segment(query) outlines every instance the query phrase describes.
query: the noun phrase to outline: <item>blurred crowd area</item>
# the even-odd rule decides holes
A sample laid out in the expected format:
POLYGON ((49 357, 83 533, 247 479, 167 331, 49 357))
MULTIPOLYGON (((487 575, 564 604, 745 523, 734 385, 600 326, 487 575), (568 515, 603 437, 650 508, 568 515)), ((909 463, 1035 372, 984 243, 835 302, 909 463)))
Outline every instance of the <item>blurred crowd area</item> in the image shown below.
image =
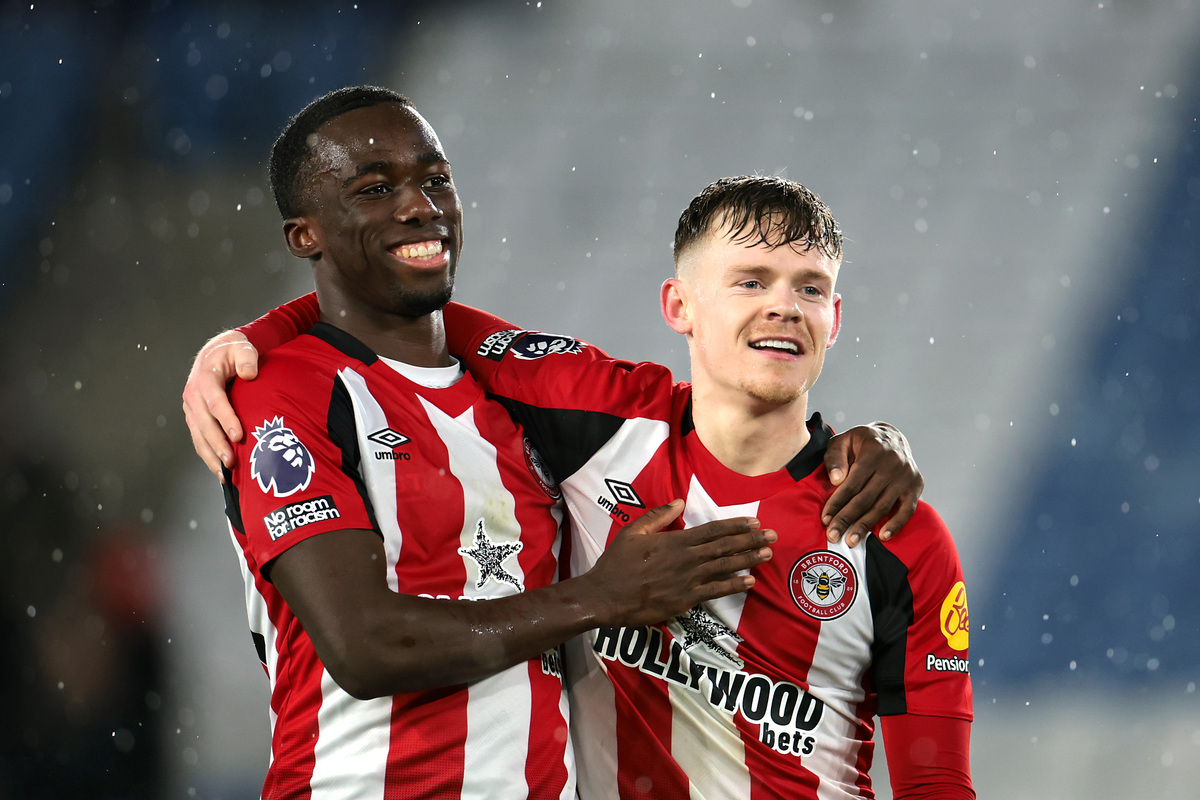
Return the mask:
POLYGON ((976 712, 974 769, 981 798, 1191 797, 1200 778, 1200 598, 1192 578, 1200 566, 1200 279, 1200 6, 1193 0, 1083 4, 1022 0, 1007 5, 766 0, 383 3, 148 2, 0 3, 0 326, 5 340, 0 387, 0 710, 0 798, 256 798, 268 755, 266 684, 246 630, 241 583, 223 522, 219 487, 192 454, 178 399, 192 356, 207 337, 308 289, 307 267, 286 254, 265 177, 265 154, 284 120, 316 95, 351 83, 385 84, 412 97, 447 146, 465 208, 466 246, 456 295, 531 328, 575 334, 626 358, 660 360, 686 379, 686 352, 657 319, 655 292, 669 269, 670 238, 679 209, 713 178, 756 171, 800 179, 830 203, 848 236, 843 329, 813 403, 838 428, 883 417, 909 434, 935 504, 956 535, 970 584, 976 712))

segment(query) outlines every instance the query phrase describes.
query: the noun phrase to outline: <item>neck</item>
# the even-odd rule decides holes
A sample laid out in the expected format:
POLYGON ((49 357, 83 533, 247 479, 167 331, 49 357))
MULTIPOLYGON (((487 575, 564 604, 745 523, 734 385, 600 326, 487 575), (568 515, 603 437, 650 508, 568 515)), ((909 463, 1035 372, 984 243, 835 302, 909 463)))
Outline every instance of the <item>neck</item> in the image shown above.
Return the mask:
POLYGON ((807 396, 802 394, 795 402, 781 406, 755 402, 739 391, 734 398, 723 397, 722 392, 712 387, 693 386, 692 413, 696 435, 712 455, 729 469, 744 475, 753 476, 774 472, 785 467, 808 442, 810 437, 806 424, 807 396))
POLYGON ((421 367, 441 367, 453 364, 447 348, 443 317, 441 309, 420 317, 408 317, 375 309, 363 309, 361 305, 345 302, 336 290, 319 286, 317 292, 321 320, 352 335, 380 356, 421 367))

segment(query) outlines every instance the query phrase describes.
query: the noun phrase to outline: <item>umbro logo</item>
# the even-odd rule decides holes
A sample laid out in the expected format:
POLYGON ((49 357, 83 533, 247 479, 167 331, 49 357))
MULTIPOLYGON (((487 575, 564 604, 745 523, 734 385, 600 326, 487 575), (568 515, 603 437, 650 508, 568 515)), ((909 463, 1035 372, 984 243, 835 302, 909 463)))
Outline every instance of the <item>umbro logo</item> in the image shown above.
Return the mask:
POLYGON ((368 439, 373 442, 392 448, 411 442, 410 438, 400 433, 389 428, 384 428, 369 435, 368 439))
POLYGON ((625 505, 641 508, 645 508, 645 505, 631 484, 622 481, 606 478, 605 483, 616 502, 625 505))
POLYGON ((368 440, 389 449, 385 451, 376 451, 375 456, 377 460, 410 460, 410 454, 405 452, 394 452, 395 448, 411 442, 411 438, 404 435, 390 428, 385 428, 368 435, 368 440))
POLYGON ((631 484, 606 477, 605 482, 610 496, 600 495, 596 501, 598 505, 608 511, 611 516, 620 521, 626 523, 630 521, 630 515, 619 507, 623 505, 638 508, 645 508, 645 505, 631 484))

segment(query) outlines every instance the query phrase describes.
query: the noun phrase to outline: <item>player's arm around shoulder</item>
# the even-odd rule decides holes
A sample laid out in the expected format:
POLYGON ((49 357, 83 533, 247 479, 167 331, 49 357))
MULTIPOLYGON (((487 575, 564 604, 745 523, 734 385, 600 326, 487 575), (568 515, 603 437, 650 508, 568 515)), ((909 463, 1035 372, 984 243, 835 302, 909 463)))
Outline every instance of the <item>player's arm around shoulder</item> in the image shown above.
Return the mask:
POLYGON ((489 313, 452 302, 443 310, 450 352, 462 360, 466 367, 488 392, 541 408, 558 408, 611 413, 619 408, 624 414, 631 403, 646 405, 648 414, 655 402, 669 402, 667 387, 671 384, 671 373, 667 368, 651 363, 636 363, 613 358, 600 348, 571 336, 523 329, 489 313))

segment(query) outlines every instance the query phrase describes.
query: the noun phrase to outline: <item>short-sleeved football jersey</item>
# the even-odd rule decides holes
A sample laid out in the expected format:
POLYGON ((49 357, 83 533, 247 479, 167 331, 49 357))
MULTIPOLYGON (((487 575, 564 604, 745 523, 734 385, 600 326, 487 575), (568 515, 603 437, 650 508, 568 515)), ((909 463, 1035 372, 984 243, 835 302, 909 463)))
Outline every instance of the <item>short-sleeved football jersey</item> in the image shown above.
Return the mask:
POLYGON ((753 516, 780 535, 771 561, 754 569, 756 583, 749 592, 706 603, 663 625, 595 631, 573 641, 567 655, 573 726, 580 769, 581 798, 732 799, 873 797, 869 778, 875 715, 909 714, 971 719, 966 593, 956 549, 943 521, 923 502, 901 536, 886 548, 872 536, 859 548, 828 544, 819 514, 832 489, 822 463, 830 432, 815 414, 809 422, 810 442, 782 471, 752 478, 729 470, 705 449, 690 425, 690 385, 675 383, 666 367, 613 360, 597 349, 567 337, 517 330, 489 315, 452 304, 445 312, 452 352, 462 356, 473 375, 523 424, 568 502, 572 520, 571 573, 589 569, 621 526, 650 508, 682 497, 686 504, 682 523, 689 527, 724 517, 753 516))
POLYGON ((411 380, 349 335, 320 323, 311 332, 271 352, 257 381, 236 383, 230 398, 249 435, 236 448, 236 463, 226 481, 227 516, 242 564, 250 626, 271 687, 272 755, 263 798, 561 798, 574 797, 575 780, 559 654, 555 651, 475 683, 363 701, 346 694, 325 671, 306 633, 262 571, 273 558, 306 538, 342 529, 374 529, 383 537, 390 589, 407 594, 466 601, 499 597, 547 585, 556 579, 563 513, 557 488, 543 480, 536 452, 502 407, 487 399, 468 374, 438 389, 411 380))

